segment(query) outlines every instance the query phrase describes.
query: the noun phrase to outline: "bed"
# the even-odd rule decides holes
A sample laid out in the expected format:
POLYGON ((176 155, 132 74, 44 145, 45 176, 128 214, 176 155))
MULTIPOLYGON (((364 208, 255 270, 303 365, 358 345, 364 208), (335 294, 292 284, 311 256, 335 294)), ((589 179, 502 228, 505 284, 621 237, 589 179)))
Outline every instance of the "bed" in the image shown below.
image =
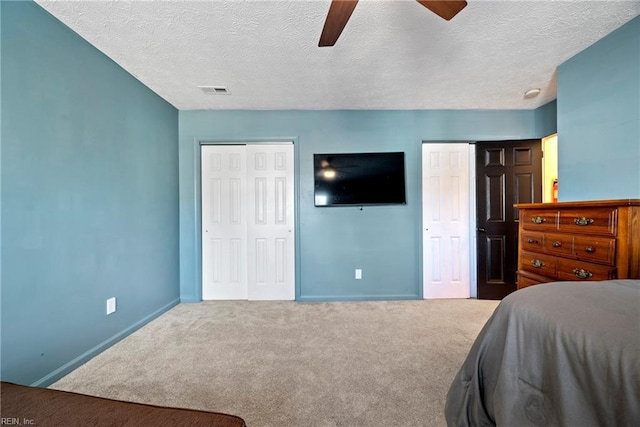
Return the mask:
POLYGON ((478 336, 447 394, 445 414, 448 426, 640 426, 640 280, 611 280, 599 282, 558 282, 533 286, 518 291, 503 299, 478 336))
POLYGON ((57 390, 24 386, 2 381, 0 385, 0 408, 2 425, 65 426, 128 426, 132 427, 151 426, 168 426, 245 427, 244 419, 236 416, 213 412, 157 406, 113 400, 57 390))

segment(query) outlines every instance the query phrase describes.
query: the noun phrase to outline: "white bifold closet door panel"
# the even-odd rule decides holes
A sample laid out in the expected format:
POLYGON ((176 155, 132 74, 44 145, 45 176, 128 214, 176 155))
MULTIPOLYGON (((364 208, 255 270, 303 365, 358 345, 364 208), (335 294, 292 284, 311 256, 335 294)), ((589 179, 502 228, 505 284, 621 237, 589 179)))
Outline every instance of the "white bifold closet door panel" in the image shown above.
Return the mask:
POLYGON ((470 298, 470 236, 469 221, 470 217, 469 196, 469 144, 457 143, 446 143, 422 144, 422 154, 423 240, 423 298, 470 298))
POLYGON ((202 277, 203 285, 202 294, 204 300, 233 299, 248 299, 247 276, 247 214, 245 197, 246 193, 246 147, 242 145, 208 145, 202 147, 201 157, 202 221, 202 277))
POLYGON ((294 264, 295 250, 294 246, 293 165, 293 145, 247 145, 247 186, 248 238, 247 249, 249 266, 247 275, 249 299, 256 300, 293 300, 295 295, 294 276, 294 264))
POLYGON ((204 300, 237 299, 292 300, 295 296, 295 271, 293 185, 293 144, 258 144, 254 145, 202 145, 202 291, 204 300))

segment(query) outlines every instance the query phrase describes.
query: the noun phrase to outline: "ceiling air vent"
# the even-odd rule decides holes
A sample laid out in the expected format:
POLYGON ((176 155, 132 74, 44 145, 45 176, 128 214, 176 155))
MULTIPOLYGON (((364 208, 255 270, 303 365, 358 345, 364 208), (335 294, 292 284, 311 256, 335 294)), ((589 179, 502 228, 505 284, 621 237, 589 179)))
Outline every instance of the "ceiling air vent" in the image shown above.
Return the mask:
POLYGON ((226 95, 230 94, 230 92, 226 86, 198 86, 203 93, 209 95, 226 95))

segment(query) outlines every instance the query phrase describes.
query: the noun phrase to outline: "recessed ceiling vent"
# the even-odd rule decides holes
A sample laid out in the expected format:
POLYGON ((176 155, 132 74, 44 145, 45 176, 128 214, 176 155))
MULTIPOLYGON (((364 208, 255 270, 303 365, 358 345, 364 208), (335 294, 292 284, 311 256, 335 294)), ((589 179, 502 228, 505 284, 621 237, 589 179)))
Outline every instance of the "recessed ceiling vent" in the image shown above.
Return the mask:
POLYGON ((211 95, 228 95, 231 93, 230 92, 226 86, 198 86, 204 94, 211 95))

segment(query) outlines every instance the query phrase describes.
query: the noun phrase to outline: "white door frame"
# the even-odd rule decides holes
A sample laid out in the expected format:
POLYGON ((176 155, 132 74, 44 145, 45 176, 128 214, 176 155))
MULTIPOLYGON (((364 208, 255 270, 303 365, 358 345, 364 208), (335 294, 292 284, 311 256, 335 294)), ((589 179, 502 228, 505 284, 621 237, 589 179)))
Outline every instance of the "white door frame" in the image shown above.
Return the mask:
POLYGON ((294 150, 294 206, 295 260, 295 299, 298 300, 300 296, 300 239, 299 226, 300 222, 299 203, 300 199, 299 180, 299 150, 297 137, 283 137, 281 138, 254 138, 232 139, 194 138, 193 143, 193 157, 188 161, 193 161, 193 180, 195 184, 193 189, 194 213, 193 219, 195 232, 192 237, 193 247, 195 255, 191 272, 187 272, 193 279, 195 297, 181 302, 202 302, 202 224, 201 215, 202 211, 201 188, 201 145, 224 145, 271 144, 284 143, 293 144, 294 150))
MULTIPOLYGON (((476 148, 475 141, 446 141, 440 140, 436 141, 422 140, 419 148, 420 164, 420 202, 422 207, 422 196, 424 190, 422 186, 422 176, 424 172, 424 165, 422 161, 422 144, 455 143, 460 143, 469 144, 469 159, 468 163, 469 167, 469 265, 469 278, 470 286, 469 293, 471 298, 477 298, 477 264, 476 207, 476 185, 475 181, 476 175, 475 158, 476 148)), ((421 206, 420 222, 421 226, 420 253, 421 266, 420 271, 421 282, 420 287, 420 298, 424 297, 423 285, 424 281, 423 273, 424 269, 424 262, 423 243, 426 232, 422 216, 422 208, 421 206)))
POLYGON ((477 298, 477 234, 476 230, 477 226, 476 215, 476 146, 475 141, 469 143, 469 203, 470 213, 469 217, 470 245, 469 251, 470 263, 470 298, 477 298))

